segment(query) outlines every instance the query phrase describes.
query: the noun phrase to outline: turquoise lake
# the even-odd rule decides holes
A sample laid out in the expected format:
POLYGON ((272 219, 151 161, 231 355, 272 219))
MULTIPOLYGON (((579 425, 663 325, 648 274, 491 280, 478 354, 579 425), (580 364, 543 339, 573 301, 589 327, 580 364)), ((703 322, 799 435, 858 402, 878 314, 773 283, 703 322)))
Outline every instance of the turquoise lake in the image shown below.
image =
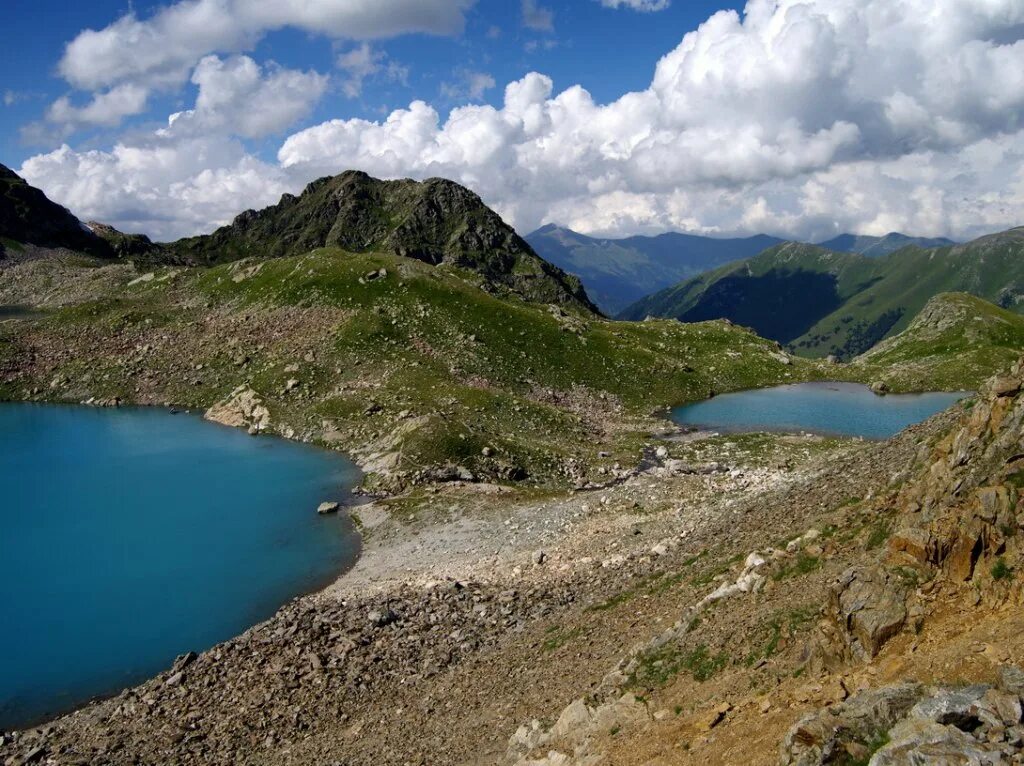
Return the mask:
POLYGON ((323 586, 352 564, 358 553, 358 538, 346 514, 319 516, 315 510, 322 500, 343 500, 360 475, 353 464, 336 453, 205 422, 198 416, 144 408, 106 410, 60 405, 0 404, 0 604, 4 613, 0 633, 0 729, 26 725, 100 695, 113 693, 165 670, 179 653, 204 650, 266 619, 290 598, 323 586))
POLYGON ((808 432, 824 435, 857 436, 869 439, 884 439, 947 408, 969 394, 962 392, 940 392, 876 396, 868 387, 856 384, 829 382, 796 384, 724 394, 703 401, 672 409, 672 419, 679 424, 729 433, 760 431, 789 432, 808 432))

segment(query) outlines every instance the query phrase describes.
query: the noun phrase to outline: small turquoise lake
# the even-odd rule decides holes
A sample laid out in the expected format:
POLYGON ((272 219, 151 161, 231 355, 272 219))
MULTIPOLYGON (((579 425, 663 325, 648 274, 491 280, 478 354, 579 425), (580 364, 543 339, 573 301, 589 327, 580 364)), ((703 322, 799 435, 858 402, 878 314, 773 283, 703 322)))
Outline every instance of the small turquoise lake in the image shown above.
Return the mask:
POLYGON ((62 405, 0 404, 0 604, 4 610, 0 638, 0 730, 26 725, 100 695, 113 693, 165 670, 179 653, 204 650, 266 619, 291 598, 327 584, 355 561, 360 543, 345 513, 320 517, 315 510, 322 500, 342 501, 359 477, 358 468, 336 453, 205 422, 197 416, 156 409, 98 409, 62 405))
POLYGON ((784 432, 808 432, 823 435, 862 437, 868 439, 884 439, 947 408, 969 394, 962 392, 939 392, 877 396, 868 387, 856 384, 828 382, 795 384, 723 394, 707 400, 675 408, 671 414, 672 419, 681 425, 730 433, 761 431, 784 432))

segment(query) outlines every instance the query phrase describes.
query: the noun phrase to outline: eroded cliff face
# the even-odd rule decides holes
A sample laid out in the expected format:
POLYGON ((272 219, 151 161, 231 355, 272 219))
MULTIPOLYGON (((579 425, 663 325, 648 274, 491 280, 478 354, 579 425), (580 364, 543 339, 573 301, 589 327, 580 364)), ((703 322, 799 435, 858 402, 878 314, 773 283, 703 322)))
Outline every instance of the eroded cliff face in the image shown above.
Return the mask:
POLYGON ((1020 603, 1023 591, 1011 576, 1024 554, 1024 511, 1020 491, 1024 473, 1024 364, 1018 361, 1008 374, 992 377, 957 425, 935 442, 923 446, 908 480, 891 501, 897 509, 895 530, 878 559, 849 569, 835 585, 823 630, 822 655, 827 665, 875 657, 887 641, 904 629, 920 630, 928 612, 929 594, 941 585, 948 591, 967 590, 972 599, 996 606, 1009 602, 1020 603))

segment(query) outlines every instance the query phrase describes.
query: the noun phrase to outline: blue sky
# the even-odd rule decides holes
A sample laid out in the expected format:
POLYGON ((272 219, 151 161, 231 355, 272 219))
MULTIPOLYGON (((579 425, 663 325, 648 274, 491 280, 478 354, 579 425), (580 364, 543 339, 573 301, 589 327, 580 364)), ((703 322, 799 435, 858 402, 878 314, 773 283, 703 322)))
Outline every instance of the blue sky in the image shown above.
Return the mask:
POLYGON ((266 206, 320 176, 356 167, 382 178, 446 176, 469 186, 523 233, 548 222, 609 236, 677 230, 725 236, 764 233, 815 240, 846 232, 881 235, 891 231, 963 239, 1024 223, 1024 3, 1018 0, 751 0, 742 5, 705 0, 237 0, 98 1, 73 5, 53 0, 8 0, 5 10, 5 65, 0 73, 0 159, 78 215, 163 239, 209 231, 245 209, 266 206))

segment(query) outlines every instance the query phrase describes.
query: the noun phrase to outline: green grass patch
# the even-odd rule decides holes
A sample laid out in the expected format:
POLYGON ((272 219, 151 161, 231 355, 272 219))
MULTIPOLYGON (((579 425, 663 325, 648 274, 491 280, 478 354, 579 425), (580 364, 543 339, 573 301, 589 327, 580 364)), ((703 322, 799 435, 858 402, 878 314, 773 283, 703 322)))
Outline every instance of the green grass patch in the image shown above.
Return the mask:
POLYGON ((795 561, 791 564, 785 565, 776 571, 772 576, 775 581, 780 581, 794 577, 806 575, 820 568, 821 564, 820 557, 812 556, 802 551, 797 554, 795 561))
POLYGON ((890 742, 889 734, 887 730, 882 729, 876 732, 861 743, 865 748, 864 754, 857 758, 848 758, 845 763, 840 762, 841 766, 868 766, 871 759, 877 752, 890 742))
POLYGON ((550 628, 546 632, 550 636, 543 641, 541 648, 545 652, 552 652, 564 646, 575 639, 583 635, 584 631, 582 627, 578 626, 568 630, 565 630, 557 626, 552 626, 554 630, 550 628))
POLYGON ((869 527, 869 532, 865 544, 865 550, 873 550, 883 545, 889 539, 892 529, 892 523, 887 519, 876 519, 869 527))
POLYGON ((1007 564, 1004 558, 1000 556, 995 561, 990 570, 993 580, 997 581, 1010 580, 1014 575, 1014 569, 1007 564))
POLYGON ((768 659, 776 653, 784 633, 792 635, 813 622, 819 612, 818 608, 811 606, 804 606, 776 613, 763 628, 764 642, 760 648, 751 652, 744 660, 744 664, 749 667, 761 659, 768 659))
POLYGON ((636 596, 636 592, 632 590, 626 590, 615 595, 602 602, 588 606, 585 611, 592 612, 599 612, 611 610, 628 602, 636 596))
POLYGON ((729 657, 725 652, 711 653, 705 645, 701 644, 691 650, 684 650, 680 647, 669 644, 640 655, 638 665, 630 677, 630 686, 646 687, 662 686, 683 671, 689 672, 697 682, 705 682, 729 664, 729 657))

